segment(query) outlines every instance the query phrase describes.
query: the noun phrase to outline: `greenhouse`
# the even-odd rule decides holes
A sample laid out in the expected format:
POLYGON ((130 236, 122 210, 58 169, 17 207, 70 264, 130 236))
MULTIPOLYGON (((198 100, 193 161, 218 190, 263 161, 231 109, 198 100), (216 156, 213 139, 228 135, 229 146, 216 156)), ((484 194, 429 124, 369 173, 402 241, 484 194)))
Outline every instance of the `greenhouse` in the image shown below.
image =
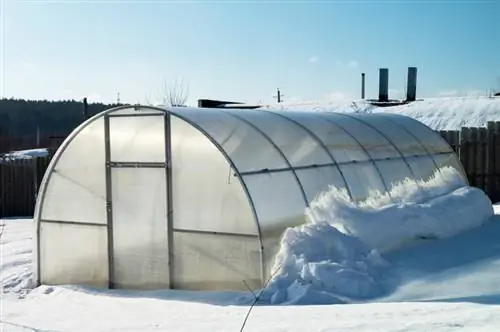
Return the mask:
POLYGON ((122 106, 105 111, 84 122, 68 137, 55 154, 47 170, 38 195, 35 215, 36 229, 35 284, 75 284, 124 289, 151 289, 236 290, 262 287, 269 278, 281 237, 286 228, 305 223, 304 211, 313 199, 331 186, 344 190, 354 202, 363 202, 373 190, 387 194, 393 186, 404 180, 422 183, 445 167, 456 168, 466 185, 467 179, 454 152, 439 134, 417 121, 400 115, 317 112, 227 109, 165 108, 142 106, 122 106))

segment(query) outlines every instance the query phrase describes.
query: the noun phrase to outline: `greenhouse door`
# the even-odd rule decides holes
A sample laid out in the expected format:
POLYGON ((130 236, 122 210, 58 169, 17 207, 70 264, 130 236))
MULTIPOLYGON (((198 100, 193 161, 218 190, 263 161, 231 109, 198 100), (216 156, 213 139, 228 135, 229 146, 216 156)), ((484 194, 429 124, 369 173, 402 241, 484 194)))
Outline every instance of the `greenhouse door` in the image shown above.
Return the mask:
POLYGON ((170 144, 166 144, 169 131, 168 116, 163 113, 110 115, 105 122, 108 148, 106 154, 107 166, 107 177, 109 241, 109 264, 110 288, 139 289, 161 289, 170 287, 169 266, 169 244, 168 199, 170 171, 166 156, 169 155, 170 144))

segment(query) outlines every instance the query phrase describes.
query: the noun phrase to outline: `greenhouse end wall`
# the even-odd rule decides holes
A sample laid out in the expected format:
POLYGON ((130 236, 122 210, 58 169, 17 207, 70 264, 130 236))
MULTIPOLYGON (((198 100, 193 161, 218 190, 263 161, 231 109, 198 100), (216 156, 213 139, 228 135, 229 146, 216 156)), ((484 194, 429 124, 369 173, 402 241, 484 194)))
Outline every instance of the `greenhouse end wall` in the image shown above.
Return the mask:
POLYGON ((172 108, 125 106, 106 111, 90 119, 75 130, 59 149, 48 168, 40 190, 35 215, 37 225, 35 282, 47 284, 83 284, 115 288, 140 289, 246 289, 247 285, 254 289, 261 287, 273 272, 274 260, 282 234, 287 228, 305 223, 304 211, 312 200, 331 185, 344 191, 355 202, 362 202, 374 191, 385 194, 402 181, 412 181, 424 195, 430 195, 420 184, 437 175, 443 167, 451 167, 467 183, 463 170, 452 149, 439 135, 417 121, 403 116, 386 114, 345 114, 322 112, 172 108))

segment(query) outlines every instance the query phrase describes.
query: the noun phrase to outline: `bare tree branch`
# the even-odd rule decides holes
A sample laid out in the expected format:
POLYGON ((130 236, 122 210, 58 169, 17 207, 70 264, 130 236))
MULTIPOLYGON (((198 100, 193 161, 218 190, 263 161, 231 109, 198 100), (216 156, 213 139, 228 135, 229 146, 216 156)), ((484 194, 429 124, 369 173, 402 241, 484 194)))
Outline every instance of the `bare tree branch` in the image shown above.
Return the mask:
POLYGON ((162 84, 160 93, 163 104, 176 107, 180 107, 185 106, 189 95, 189 85, 187 84, 182 80, 176 80, 170 85, 164 80, 162 84))

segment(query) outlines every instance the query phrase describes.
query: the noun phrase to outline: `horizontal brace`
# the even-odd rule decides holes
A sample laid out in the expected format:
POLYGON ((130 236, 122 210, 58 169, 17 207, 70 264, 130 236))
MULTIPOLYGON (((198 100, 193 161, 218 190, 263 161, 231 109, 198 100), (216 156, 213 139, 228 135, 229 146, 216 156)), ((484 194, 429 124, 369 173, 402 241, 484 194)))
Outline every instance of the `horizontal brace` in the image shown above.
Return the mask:
POLYGON ((105 227, 108 225, 105 223, 85 222, 70 221, 56 220, 45 219, 41 219, 40 222, 40 223, 44 223, 63 224, 73 225, 84 226, 94 226, 105 227))
POLYGON ((113 168, 165 168, 168 164, 164 162, 109 162, 108 165, 113 168))
POLYGON ((132 117, 153 117, 155 116, 160 117, 164 117, 165 113, 141 113, 141 111, 137 111, 137 113, 119 114, 109 114, 105 115, 106 117, 113 118, 132 117))
MULTIPOLYGON (((239 175, 244 176, 250 175, 269 174, 273 173, 286 172, 294 170, 299 170, 319 168, 324 167, 341 166, 353 164, 360 164, 376 162, 395 160, 403 160, 400 156, 394 157, 378 158, 358 161, 358 160, 347 161, 338 163, 314 164, 305 166, 287 167, 286 168, 264 169, 252 171, 248 171, 240 172, 239 175)), ((432 154, 406 155, 405 159, 415 158, 428 157, 443 155, 454 154, 454 152, 441 152, 432 154)), ((233 176, 237 177, 239 173, 234 173, 233 176)))
POLYGON ((213 235, 230 236, 241 237, 254 238, 258 239, 260 235, 254 234, 245 234, 239 233, 223 232, 209 231, 197 230, 179 229, 175 228, 174 227, 173 232, 182 233, 198 234, 207 235, 213 235))

